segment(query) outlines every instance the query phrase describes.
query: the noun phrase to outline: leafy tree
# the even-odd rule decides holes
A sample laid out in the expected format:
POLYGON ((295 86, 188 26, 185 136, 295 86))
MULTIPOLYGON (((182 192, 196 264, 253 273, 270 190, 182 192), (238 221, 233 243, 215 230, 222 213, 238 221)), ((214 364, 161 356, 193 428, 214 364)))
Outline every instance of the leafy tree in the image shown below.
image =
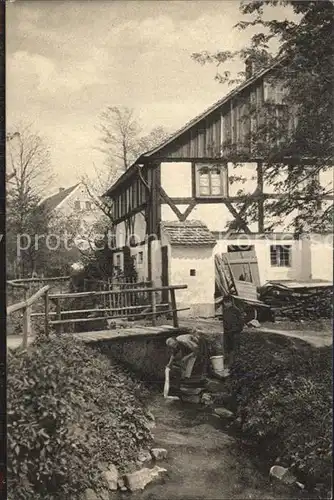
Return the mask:
POLYGON ((41 245, 33 249, 36 265, 35 263, 36 272, 43 273, 48 276, 61 276, 68 275, 70 270, 70 266, 80 258, 80 251, 77 245, 77 238, 80 233, 81 219, 76 215, 66 216, 56 211, 51 212, 43 210, 45 218, 48 222, 45 235, 42 239, 41 245))
MULTIPOLYGON (((219 69, 228 61, 240 59, 257 71, 274 64, 275 68, 271 73, 269 83, 272 88, 280 87, 284 97, 280 103, 273 98, 262 105, 260 110, 254 103, 249 103, 243 119, 254 119, 257 125, 254 133, 249 133, 249 140, 252 145, 250 157, 262 158, 265 167, 264 178, 278 190, 288 195, 278 200, 266 202, 266 213, 270 214, 278 219, 293 214, 293 227, 297 233, 309 230, 319 231, 331 229, 333 222, 332 217, 333 207, 332 203, 325 205, 322 201, 324 195, 333 195, 332 187, 328 189, 321 186, 319 180, 319 173, 332 168, 333 156, 333 114, 334 65, 333 53, 334 41, 334 7, 331 1, 288 1, 267 0, 241 2, 240 10, 246 19, 239 22, 235 27, 240 30, 257 27, 258 31, 252 37, 249 45, 235 52, 221 50, 215 53, 202 52, 193 54, 193 58, 201 64, 214 63, 219 69), (296 20, 268 19, 266 15, 266 6, 290 5, 296 20), (282 168, 288 157, 292 166, 287 171, 286 179, 282 180, 282 168)), ((247 75, 241 73, 234 75, 227 71, 217 73, 216 78, 219 82, 236 84, 247 75)), ((244 215, 250 220, 255 220, 257 216, 253 204, 249 203, 244 215)), ((237 145, 230 144, 231 151, 235 154, 235 162, 240 161, 237 145)), ((247 162, 247 157, 243 151, 243 159, 247 162)))
POLYGON ((33 131, 31 127, 21 125, 6 135, 7 149, 7 164, 9 173, 7 177, 7 222, 6 246, 8 269, 8 277, 27 277, 36 272, 40 274, 53 275, 65 274, 71 260, 75 259, 77 252, 73 243, 74 238, 79 226, 79 222, 76 217, 66 219, 55 211, 51 212, 41 203, 42 197, 54 178, 49 149, 43 138, 33 131))
POLYGON ((7 181, 7 262, 15 267, 18 277, 31 273, 34 269, 30 257, 23 258, 18 252, 17 240, 24 237, 29 238, 34 234, 44 234, 48 222, 38 207, 43 192, 52 180, 52 170, 49 150, 43 139, 29 127, 19 126, 12 133, 8 133, 6 137, 7 146, 6 150, 7 156, 7 166, 9 173, 7 181))

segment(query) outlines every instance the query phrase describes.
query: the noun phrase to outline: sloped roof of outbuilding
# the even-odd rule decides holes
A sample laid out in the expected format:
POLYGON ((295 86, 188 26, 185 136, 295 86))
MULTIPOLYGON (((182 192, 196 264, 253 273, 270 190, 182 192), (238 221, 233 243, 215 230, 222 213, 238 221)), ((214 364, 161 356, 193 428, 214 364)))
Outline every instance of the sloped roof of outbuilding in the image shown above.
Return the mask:
POLYGON ((171 245, 201 246, 205 245, 208 246, 214 246, 216 243, 216 239, 213 234, 203 222, 196 220, 187 220, 182 222, 178 221, 167 221, 161 222, 161 229, 166 235, 171 245))

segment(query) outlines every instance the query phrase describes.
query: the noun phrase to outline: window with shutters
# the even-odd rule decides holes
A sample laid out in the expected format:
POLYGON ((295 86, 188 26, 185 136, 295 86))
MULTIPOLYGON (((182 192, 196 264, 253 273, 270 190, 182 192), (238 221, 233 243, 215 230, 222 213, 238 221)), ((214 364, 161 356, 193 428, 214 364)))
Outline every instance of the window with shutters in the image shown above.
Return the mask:
POLYGON ((227 166, 219 164, 195 164, 196 172, 196 197, 216 197, 227 196, 227 166))

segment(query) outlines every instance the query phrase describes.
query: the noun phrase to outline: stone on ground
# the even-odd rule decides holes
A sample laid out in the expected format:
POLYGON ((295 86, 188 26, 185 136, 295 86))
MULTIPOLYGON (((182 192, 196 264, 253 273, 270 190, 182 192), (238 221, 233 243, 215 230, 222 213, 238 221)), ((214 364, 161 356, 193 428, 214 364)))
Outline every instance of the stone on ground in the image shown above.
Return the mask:
POLYGON ((114 491, 118 490, 118 472, 116 467, 112 464, 108 465, 108 469, 103 472, 103 477, 108 485, 109 490, 114 491))
POLYGON ((214 402, 213 398, 211 394, 207 392, 203 393, 202 392, 201 399, 201 403, 205 405, 206 406, 212 406, 214 402))
POLYGON ((296 484, 297 481, 295 476, 286 468, 278 465, 276 465, 270 468, 270 477, 278 480, 287 485, 291 485, 296 484))
POLYGON ((89 488, 85 490, 84 500, 99 500, 97 495, 95 491, 93 489, 89 488))
POLYGON ((181 385, 180 388, 181 393, 187 395, 199 395, 203 390, 203 388, 201 387, 190 387, 185 385, 181 385))
POLYGON ((258 320, 254 319, 250 321, 247 324, 247 326, 255 328, 257 328, 261 327, 261 325, 258 320))
POLYGON ((151 453, 154 459, 157 460, 162 460, 167 458, 167 450, 163 448, 152 448, 151 451, 151 453))
POLYGON ((126 487, 131 491, 135 491, 142 490, 149 484, 160 477, 164 473, 168 470, 155 466, 153 469, 145 468, 135 472, 128 474, 124 476, 126 487))
POLYGON ((218 378, 216 379, 221 380, 223 381, 227 378, 228 378, 230 374, 230 370, 227 368, 225 368, 225 369, 219 372, 215 371, 213 371, 213 377, 218 378))
POLYGON ((181 396, 181 400, 184 402, 190 403, 199 404, 201 400, 201 396, 199 395, 190 395, 182 394, 181 396))
POLYGON ((219 393, 225 390, 226 390, 226 384, 224 381, 212 378, 208 379, 205 387, 205 392, 214 393, 219 393))
POLYGON ((234 414, 230 411, 228 409, 224 408, 220 407, 222 408, 216 408, 213 410, 213 414, 221 418, 222 419, 232 419, 234 418, 234 414))
POLYGON ((125 485, 124 479, 123 478, 119 478, 118 481, 118 488, 122 491, 127 491, 127 489, 125 485))
POLYGON ((152 461, 152 457, 149 451, 148 450, 144 450, 140 452, 138 456, 138 462, 141 464, 146 464, 152 461))

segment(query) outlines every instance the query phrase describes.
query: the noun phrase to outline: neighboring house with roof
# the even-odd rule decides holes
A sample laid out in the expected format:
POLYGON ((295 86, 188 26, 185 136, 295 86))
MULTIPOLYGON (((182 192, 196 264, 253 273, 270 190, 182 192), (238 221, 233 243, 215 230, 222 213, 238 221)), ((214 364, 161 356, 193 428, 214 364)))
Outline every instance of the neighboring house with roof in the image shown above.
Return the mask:
POLYGON ((59 188, 56 193, 41 201, 41 206, 50 212, 59 215, 64 221, 68 220, 69 224, 78 223, 78 236, 83 238, 91 236, 91 232, 94 225, 98 220, 101 215, 101 211, 97 207, 92 198, 88 193, 86 188, 82 183, 78 183, 68 188, 59 188))
MULTIPOLYGON (((214 255, 244 244, 244 238, 256 253, 262 284, 268 280, 288 280, 332 279, 332 235, 317 235, 316 242, 309 238, 296 240, 293 234, 287 231, 287 225, 295 214, 283 221, 267 219, 266 204, 287 194, 267 183, 263 174, 263 159, 254 156, 249 136, 263 124, 263 109, 268 101, 279 116, 284 110, 283 90, 277 82, 273 84, 271 76, 274 66, 253 74, 248 65, 246 81, 195 118, 153 150, 143 153, 136 161, 104 194, 113 200, 116 239, 115 264, 122 267, 122 248, 129 244, 135 260, 139 278, 152 280, 157 284, 188 284, 188 290, 179 292, 180 302, 191 306, 191 314, 212 315, 214 310, 215 267, 214 255), (250 223, 244 215, 252 202, 259 214, 255 223, 250 223), (232 143, 240 155, 245 154, 245 160, 237 165, 232 143), (247 118, 247 104, 255 105, 256 114, 247 118), (268 223, 276 223, 275 230, 268 233, 265 229, 268 223), (234 181, 241 175, 244 182, 234 181)), ((286 170, 303 161, 290 156, 282 158, 282 179, 286 174, 286 170)), ((333 187, 333 171, 325 172, 319 174, 319 182, 328 188, 333 187)), ((333 195, 323 197, 322 206, 333 204, 333 195)), ((295 126, 293 115, 286 125, 289 131, 295 126)))

